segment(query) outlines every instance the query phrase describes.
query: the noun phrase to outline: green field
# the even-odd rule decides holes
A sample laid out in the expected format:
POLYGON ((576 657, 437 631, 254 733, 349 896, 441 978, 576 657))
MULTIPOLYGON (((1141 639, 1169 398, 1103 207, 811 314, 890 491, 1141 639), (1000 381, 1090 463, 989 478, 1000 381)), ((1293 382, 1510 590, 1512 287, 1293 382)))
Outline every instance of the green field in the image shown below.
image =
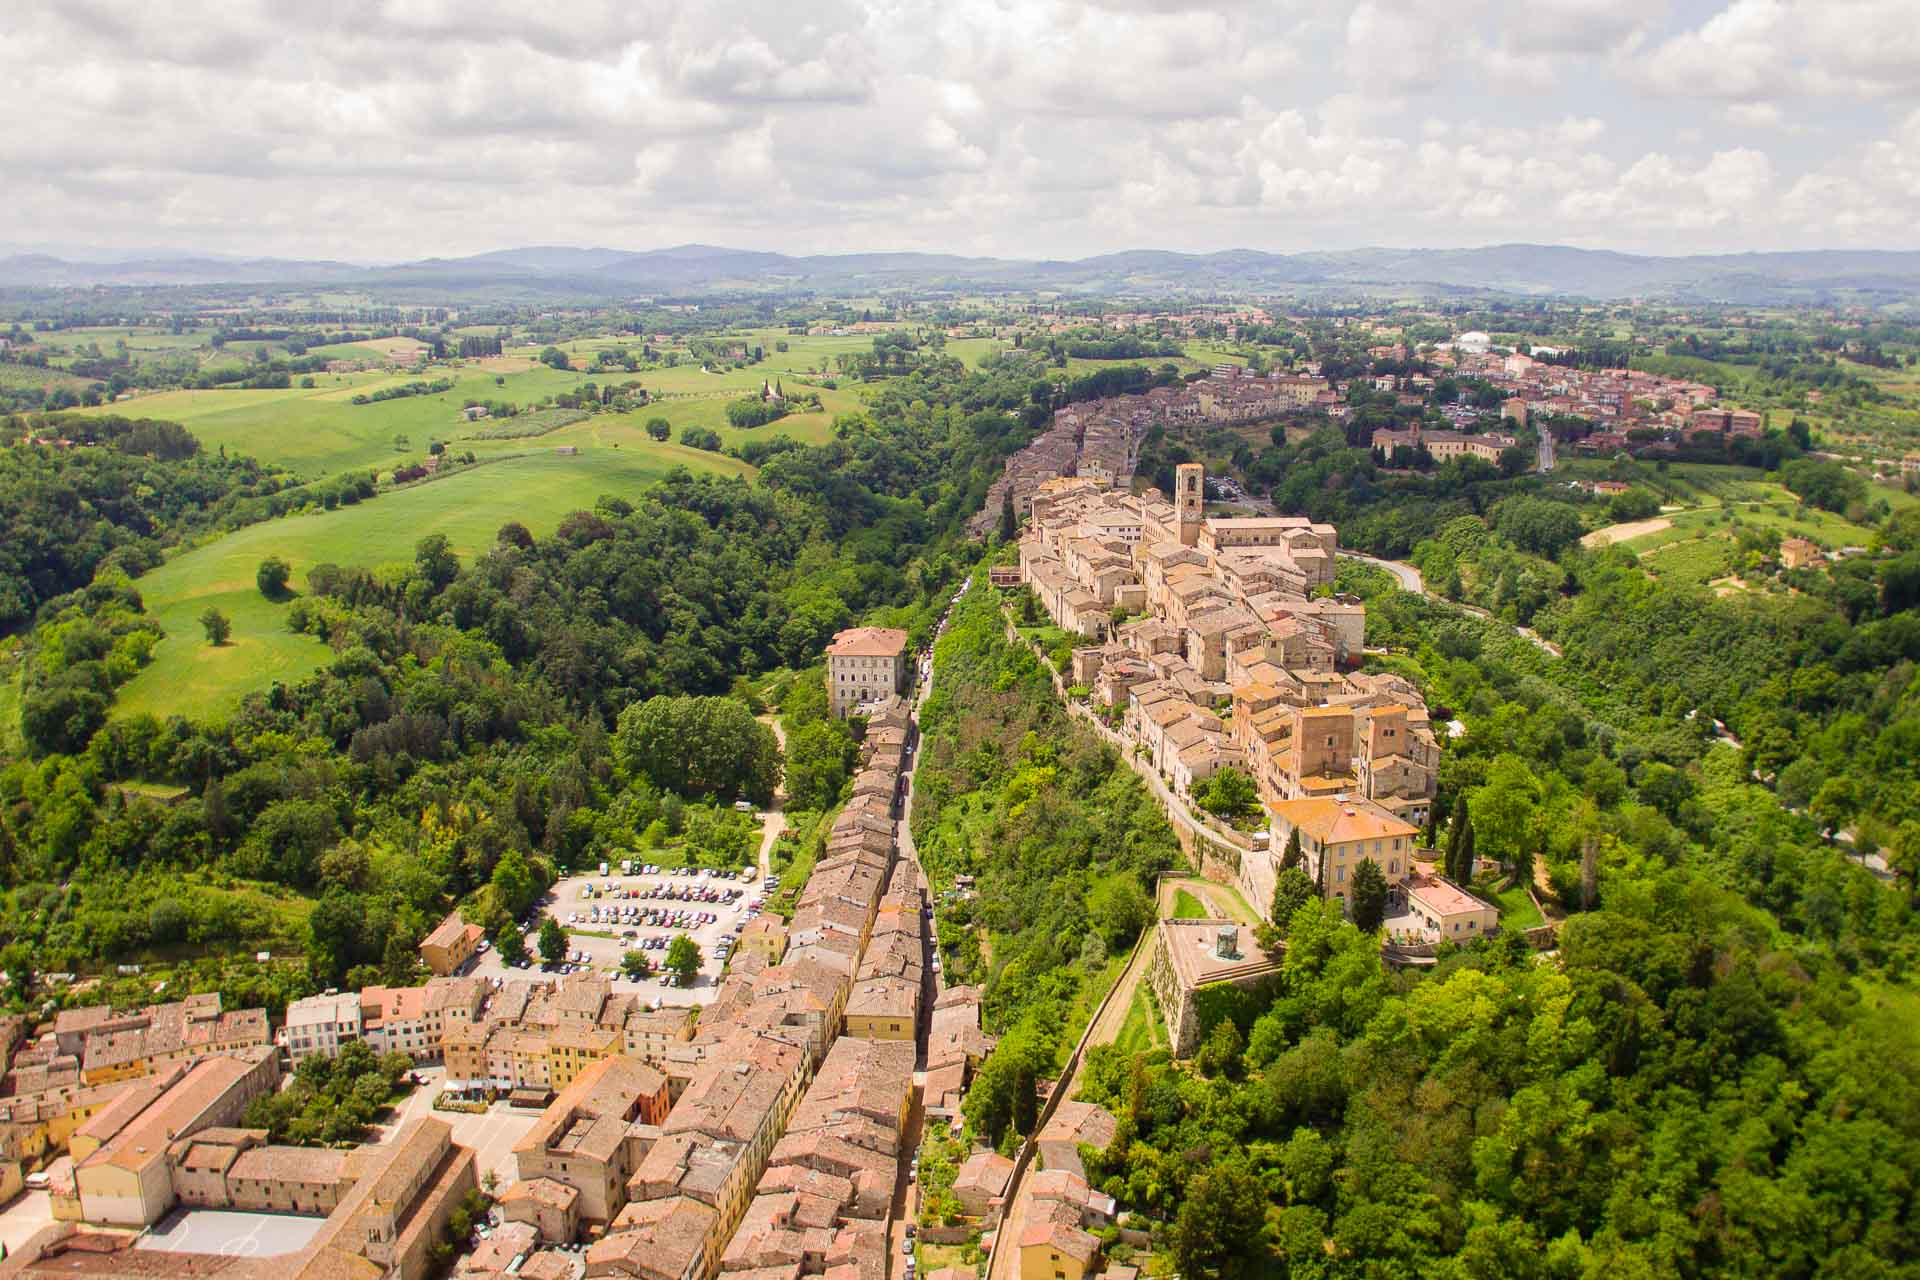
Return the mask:
POLYGON ((460 414, 467 398, 503 400, 524 405, 591 380, 587 375, 541 368, 498 375, 473 365, 459 370, 433 370, 418 377, 380 373, 317 375, 315 388, 186 390, 144 396, 97 411, 177 421, 191 430, 207 450, 222 449, 288 467, 307 480, 361 468, 389 469, 401 461, 423 458, 432 439, 452 440, 473 429, 460 414), (433 380, 450 374, 457 380, 449 392, 357 405, 351 402, 354 395, 419 380, 433 380), (407 436, 407 448, 396 449, 395 436, 407 436))
POLYGON ((1171 916, 1174 919, 1209 919, 1212 913, 1197 897, 1183 889, 1177 891, 1171 916))
POLYGON ((148 611, 166 631, 152 664, 119 691, 120 711, 209 717, 229 711, 243 694, 278 681, 294 681, 320 667, 329 652, 319 641, 287 631, 287 603, 266 600, 255 587, 255 571, 263 558, 276 553, 292 563, 294 588, 303 587, 307 571, 319 563, 370 565, 410 562, 415 542, 430 533, 444 533, 464 559, 490 546, 501 523, 517 519, 540 537, 550 532, 569 511, 591 507, 602 494, 631 494, 679 465, 727 474, 749 474, 751 469, 733 459, 671 445, 584 449, 575 457, 559 456, 546 436, 534 450, 522 441, 517 455, 394 492, 349 508, 251 525, 172 559, 136 582, 148 611), (206 644, 197 618, 211 604, 226 613, 234 626, 231 641, 217 649, 206 644))
POLYGON ((57 368, 49 368, 13 363, 0 363, 0 388, 15 390, 38 388, 54 389, 63 387, 79 391, 96 384, 87 379, 81 378, 57 368))
MULTIPOLYGON (((468 398, 506 401, 524 406, 582 385, 637 381, 661 398, 640 413, 614 418, 594 439, 644 441, 643 423, 654 416, 667 418, 676 441, 684 427, 713 428, 728 447, 782 433, 806 444, 827 441, 834 416, 860 412, 863 403, 852 390, 786 385, 789 394, 819 393, 824 410, 797 414, 765 427, 742 431, 727 424, 726 404, 790 373, 779 365, 802 359, 796 352, 781 354, 754 368, 710 374, 688 365, 639 373, 560 371, 511 358, 449 370, 436 366, 419 375, 374 372, 316 376, 316 387, 275 390, 183 390, 150 395, 96 410, 177 421, 189 428, 207 449, 223 449, 287 467, 308 481, 356 469, 386 470, 424 456, 430 442, 463 443, 482 456, 514 443, 474 439, 487 425, 467 423, 460 410, 468 398), (449 376, 457 380, 450 392, 353 405, 354 394, 449 376), (407 446, 397 449, 394 438, 405 437, 407 446)), ((568 345, 590 354, 593 342, 568 345)), ((560 433, 542 439, 561 443, 560 433)))

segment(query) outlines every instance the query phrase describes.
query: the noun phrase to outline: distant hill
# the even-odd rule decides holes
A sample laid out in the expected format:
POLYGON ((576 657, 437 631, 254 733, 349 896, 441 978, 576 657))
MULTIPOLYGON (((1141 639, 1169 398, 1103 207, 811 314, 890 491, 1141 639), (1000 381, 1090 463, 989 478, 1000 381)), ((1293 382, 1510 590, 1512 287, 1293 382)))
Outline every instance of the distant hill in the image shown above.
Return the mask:
POLYGON ((1828 251, 1658 257, 1548 245, 1510 244, 1458 250, 1369 248, 1284 254, 1241 249, 1202 254, 1140 249, 1073 260, 1030 261, 907 252, 801 256, 691 244, 645 251, 539 245, 373 268, 329 261, 156 256, 121 262, 74 261, 36 253, 0 258, 0 287, 166 286, 328 283, 397 291, 495 289, 549 297, 610 298, 655 293, 809 290, 839 292, 889 288, 1005 290, 1038 289, 1147 295, 1210 294, 1471 293, 1763 304, 1846 299, 1920 298, 1920 251, 1828 251))

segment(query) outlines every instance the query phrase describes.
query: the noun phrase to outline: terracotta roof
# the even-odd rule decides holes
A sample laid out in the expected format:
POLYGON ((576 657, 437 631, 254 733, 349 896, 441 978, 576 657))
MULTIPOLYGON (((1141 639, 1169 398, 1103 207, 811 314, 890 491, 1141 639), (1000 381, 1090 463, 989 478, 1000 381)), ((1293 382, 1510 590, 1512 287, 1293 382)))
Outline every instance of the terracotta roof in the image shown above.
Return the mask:
POLYGON ((826 651, 829 656, 893 657, 903 653, 910 638, 905 630, 876 627, 857 627, 837 633, 826 651))
POLYGON ((1323 844, 1341 844, 1362 840, 1418 836, 1417 828, 1395 817, 1368 800, 1333 797, 1311 797, 1279 802, 1269 806, 1274 815, 1323 844))

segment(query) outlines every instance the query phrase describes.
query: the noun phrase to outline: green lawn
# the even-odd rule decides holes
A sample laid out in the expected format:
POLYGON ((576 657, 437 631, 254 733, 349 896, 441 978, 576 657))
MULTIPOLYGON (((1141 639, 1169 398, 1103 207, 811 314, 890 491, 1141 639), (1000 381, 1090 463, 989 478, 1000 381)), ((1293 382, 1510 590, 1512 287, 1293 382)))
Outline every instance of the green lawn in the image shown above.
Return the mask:
POLYGON ((1523 885, 1515 884, 1496 895, 1490 895, 1499 908, 1501 928, 1523 930, 1533 928, 1545 923, 1544 918, 1528 896, 1523 885))
POLYGON ((430 533, 444 533, 464 559, 491 545, 501 523, 518 519, 538 537, 549 533, 570 511, 591 507, 602 494, 631 494, 680 465, 727 474, 748 474, 751 469, 733 459, 671 445, 583 450, 577 457, 560 457, 545 437, 535 449, 519 441, 521 454, 381 496, 356 506, 251 525, 177 557, 139 579, 137 584, 149 612, 167 632, 151 665, 119 691, 121 711, 210 717, 230 710, 244 693, 305 676, 328 659, 324 644, 286 630, 287 603, 265 600, 254 583, 258 563, 275 553, 292 563, 294 587, 303 587, 306 572, 319 562, 371 565, 408 562, 416 541, 430 533), (234 626, 230 642, 217 648, 206 645, 197 618, 210 605, 225 611, 234 626))
POLYGON ((1114 1041, 1117 1048, 1128 1055, 1149 1050, 1165 1043, 1165 1035, 1158 1015, 1151 1003, 1147 984, 1143 982, 1137 985, 1126 1017, 1114 1041))
POLYGON ((1182 888, 1176 892, 1171 919, 1209 919, 1212 913, 1197 897, 1182 888))

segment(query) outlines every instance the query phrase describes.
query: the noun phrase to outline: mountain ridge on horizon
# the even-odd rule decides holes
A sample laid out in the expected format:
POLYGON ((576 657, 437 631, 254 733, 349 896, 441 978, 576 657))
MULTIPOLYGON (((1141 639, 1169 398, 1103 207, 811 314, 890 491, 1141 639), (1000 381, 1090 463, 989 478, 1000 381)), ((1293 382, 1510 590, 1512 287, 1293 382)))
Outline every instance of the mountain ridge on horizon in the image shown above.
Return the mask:
POLYGON ((187 254, 89 262, 45 253, 0 255, 0 288, 155 287, 333 284, 409 290, 430 286, 459 290, 494 287, 596 299, 651 293, 966 287, 1144 294, 1407 290, 1421 292, 1710 301, 1759 305, 1772 301, 1816 301, 1844 294, 1920 300, 1920 250, 1870 249, 1751 251, 1723 254, 1650 255, 1572 246, 1511 242, 1463 249, 1367 247, 1282 253, 1244 248, 1194 252, 1150 248, 1122 250, 1075 259, 1019 259, 906 250, 801 255, 692 243, 642 250, 552 245, 515 246, 468 255, 370 265, 334 260, 187 254))

